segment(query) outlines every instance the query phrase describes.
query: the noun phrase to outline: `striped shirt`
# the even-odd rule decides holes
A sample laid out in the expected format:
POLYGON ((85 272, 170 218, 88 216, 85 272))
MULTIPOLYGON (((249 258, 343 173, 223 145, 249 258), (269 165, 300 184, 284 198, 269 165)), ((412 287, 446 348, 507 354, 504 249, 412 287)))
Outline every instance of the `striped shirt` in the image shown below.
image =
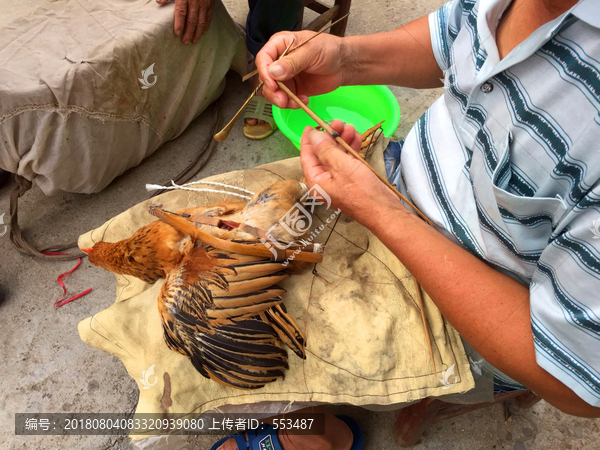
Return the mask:
POLYGON ((511 0, 453 0, 428 17, 434 56, 444 73, 444 93, 416 123, 404 141, 401 152, 392 147, 386 151, 386 166, 390 180, 403 188, 442 233, 490 265, 530 287, 531 321, 537 363, 591 405, 600 406, 600 0, 582 0, 566 13, 539 28, 500 61, 495 41, 496 26, 511 0))

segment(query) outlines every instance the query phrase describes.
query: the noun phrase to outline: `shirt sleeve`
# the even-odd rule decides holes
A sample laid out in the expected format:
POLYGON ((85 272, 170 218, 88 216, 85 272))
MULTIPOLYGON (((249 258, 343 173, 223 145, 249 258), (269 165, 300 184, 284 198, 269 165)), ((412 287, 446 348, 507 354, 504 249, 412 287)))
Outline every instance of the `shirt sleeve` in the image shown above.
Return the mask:
POLYGON ((436 11, 431 13, 428 17, 432 47, 435 58, 441 70, 444 71, 450 66, 450 50, 455 39, 462 25, 463 15, 463 4, 465 0, 453 0, 446 3, 436 11))
POLYGON ((591 405, 600 407, 600 194, 596 200, 590 200, 585 208, 578 207, 568 214, 573 218, 565 226, 561 224, 562 232, 543 250, 530 286, 531 320, 537 363, 591 405))

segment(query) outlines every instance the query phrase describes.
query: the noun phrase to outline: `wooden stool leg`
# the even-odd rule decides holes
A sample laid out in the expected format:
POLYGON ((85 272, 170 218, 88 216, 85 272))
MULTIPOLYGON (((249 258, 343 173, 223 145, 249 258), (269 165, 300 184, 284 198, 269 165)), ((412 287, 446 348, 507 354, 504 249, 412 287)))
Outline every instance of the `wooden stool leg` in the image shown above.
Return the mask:
MULTIPOLYGON (((339 5, 339 10, 337 16, 333 19, 335 20, 338 18, 342 17, 347 14, 350 10, 351 4, 351 0, 335 0, 335 5, 339 5)), ((345 19, 331 28, 331 33, 335 35, 343 37, 345 34, 348 18, 345 19)))
POLYGON ((537 396, 531 391, 527 391, 514 398, 515 403, 521 408, 526 409, 531 407, 541 400, 541 398, 537 396))
POLYGON ((443 403, 439 401, 430 398, 426 398, 417 403, 409 406, 399 411, 397 418, 395 427, 397 442, 400 447, 412 447, 421 438, 425 429, 435 418, 439 410, 443 403))

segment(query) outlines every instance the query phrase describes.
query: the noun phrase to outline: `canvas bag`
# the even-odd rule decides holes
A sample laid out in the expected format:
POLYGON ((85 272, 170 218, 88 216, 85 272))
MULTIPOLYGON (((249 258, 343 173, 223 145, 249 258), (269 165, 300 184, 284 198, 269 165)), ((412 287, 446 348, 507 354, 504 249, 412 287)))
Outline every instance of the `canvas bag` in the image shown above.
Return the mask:
MULTIPOLYGON (((165 345, 156 301, 163 280, 151 286, 131 277, 117 275, 117 297, 114 305, 79 323, 79 335, 88 344, 118 357, 141 388, 143 388, 143 372, 153 365, 157 383, 151 388, 141 390, 136 412, 170 414, 184 413, 197 414, 211 410, 222 410, 273 414, 304 405, 319 403, 344 403, 377 409, 402 405, 424 398, 468 391, 475 385, 459 335, 444 319, 429 297, 424 295, 427 320, 432 339, 438 373, 433 372, 415 292, 413 277, 393 254, 364 227, 343 215, 335 222, 326 223, 333 211, 319 207, 313 220, 313 228, 326 224, 314 242, 326 243, 323 263, 316 266, 317 276, 309 270, 289 278, 282 285, 287 291, 283 298, 288 310, 305 332, 307 339, 307 358, 303 361, 289 351, 289 368, 284 379, 254 391, 244 391, 222 386, 201 376, 186 357, 171 350, 165 345), (443 371, 452 367, 456 376, 444 384, 443 371)), ((89 247, 99 240, 114 241, 130 236, 135 230, 155 219, 146 212, 150 204, 159 203, 171 211, 193 206, 213 204, 226 198, 221 194, 181 191, 172 191, 135 206, 79 238, 79 247, 89 247)), ((255 192, 282 178, 300 179, 302 175, 298 157, 244 170, 214 176, 207 179, 245 188, 255 192)))
POLYGON ((0 28, 0 168, 19 175, 36 184, 48 195, 61 190, 82 193, 98 192, 126 170, 137 165, 167 141, 175 138, 223 92, 226 73, 232 68, 243 74, 246 69, 246 50, 239 30, 220 1, 216 0, 210 28, 197 44, 185 46, 173 32, 173 4, 160 7, 152 0, 57 0, 40 2, 40 6, 26 14, 23 7, 15 9, 15 20, 7 21, 7 9, 3 10, 0 28), (152 65, 153 75, 142 75, 152 65))

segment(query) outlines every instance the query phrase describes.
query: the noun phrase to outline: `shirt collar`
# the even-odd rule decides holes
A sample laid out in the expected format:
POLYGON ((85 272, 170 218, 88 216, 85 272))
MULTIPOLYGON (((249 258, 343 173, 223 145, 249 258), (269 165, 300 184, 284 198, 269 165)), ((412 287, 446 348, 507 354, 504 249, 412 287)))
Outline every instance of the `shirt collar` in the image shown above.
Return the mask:
POLYGON ((480 82, 525 59, 540 48, 563 24, 570 14, 594 26, 600 26, 600 0, 581 0, 573 7, 555 19, 543 25, 535 31, 500 62, 495 38, 495 34, 502 15, 512 0, 479 0, 478 7, 477 28, 480 40, 487 53, 486 61, 476 77, 480 82))
POLYGON ((572 8, 571 13, 579 19, 597 28, 600 28, 600 0, 581 0, 572 8))
POLYGON ((487 54, 487 58, 492 64, 497 64, 499 60, 499 56, 496 43, 495 33, 503 13, 510 4, 512 0, 479 0, 477 7, 477 28, 479 39, 487 54))

